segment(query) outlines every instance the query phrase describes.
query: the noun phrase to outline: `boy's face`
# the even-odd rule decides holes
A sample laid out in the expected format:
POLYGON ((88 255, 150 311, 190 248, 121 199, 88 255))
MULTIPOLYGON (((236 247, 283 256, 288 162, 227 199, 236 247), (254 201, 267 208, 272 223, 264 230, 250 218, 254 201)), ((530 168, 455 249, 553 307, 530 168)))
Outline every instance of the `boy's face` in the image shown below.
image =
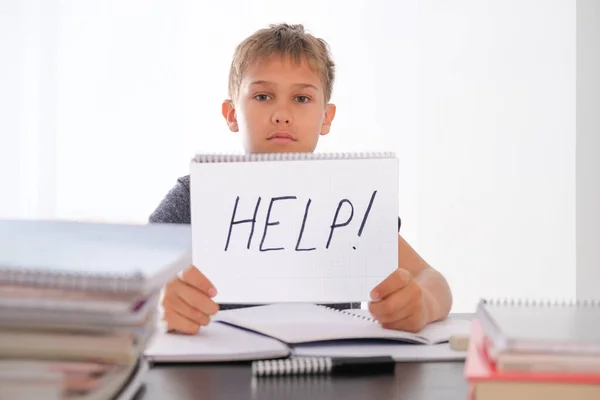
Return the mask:
POLYGON ((242 133, 244 149, 247 153, 286 152, 311 152, 315 150, 320 135, 329 133, 330 126, 335 114, 335 105, 325 103, 325 92, 319 74, 311 69, 305 60, 298 64, 279 57, 272 57, 249 66, 243 75, 237 98, 223 103, 222 112, 232 132, 242 133))

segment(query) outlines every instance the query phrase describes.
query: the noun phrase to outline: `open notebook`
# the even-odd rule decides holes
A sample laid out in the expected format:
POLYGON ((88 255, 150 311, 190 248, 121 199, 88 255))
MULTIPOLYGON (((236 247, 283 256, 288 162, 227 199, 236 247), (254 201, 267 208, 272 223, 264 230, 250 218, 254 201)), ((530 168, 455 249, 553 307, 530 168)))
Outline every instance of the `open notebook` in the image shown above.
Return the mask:
POLYGON ((350 310, 340 311, 317 305, 297 303, 272 305, 221 311, 214 317, 212 322, 195 335, 165 333, 164 322, 159 323, 158 331, 145 352, 145 357, 156 363, 183 362, 219 362, 255 360, 286 357, 290 355, 305 356, 341 356, 345 357, 387 355, 392 356, 396 361, 441 360, 464 360, 464 352, 454 352, 446 342, 453 334, 464 334, 470 331, 471 321, 451 318, 430 325, 417 335, 409 333, 384 329, 371 319, 367 310, 350 310), (338 339, 359 339, 355 340, 342 340, 338 339))
MULTIPOLYGON (((411 343, 403 343, 396 340, 389 341, 384 339, 371 341, 359 340, 341 340, 335 341, 297 344, 293 346, 293 355, 303 357, 367 357, 390 356, 397 362, 450 361, 460 361, 465 359, 466 351, 455 350, 446 342, 430 345, 415 345, 411 343)), ((438 323, 438 326, 443 324, 452 335, 469 335, 471 322, 462 318, 450 315, 447 320, 442 323, 438 323)), ((366 318, 370 318, 370 312, 365 309, 345 310, 344 312, 366 318)))
POLYGON ((418 333, 413 333, 382 328, 375 320, 362 313, 358 313, 348 310, 341 311, 323 306, 306 303, 279 303, 270 305, 222 311, 216 315, 215 320, 246 329, 277 339, 289 345, 344 340, 381 340, 430 345, 449 341, 451 334, 469 332, 470 320, 450 319, 430 324, 418 333))
POLYGON ((162 321, 158 326, 158 331, 146 349, 144 355, 149 360, 156 363, 183 362, 208 362, 241 361, 288 357, 291 352, 288 346, 274 339, 219 323, 211 323, 203 328, 196 335, 188 335, 172 333, 166 333, 165 325, 162 321))

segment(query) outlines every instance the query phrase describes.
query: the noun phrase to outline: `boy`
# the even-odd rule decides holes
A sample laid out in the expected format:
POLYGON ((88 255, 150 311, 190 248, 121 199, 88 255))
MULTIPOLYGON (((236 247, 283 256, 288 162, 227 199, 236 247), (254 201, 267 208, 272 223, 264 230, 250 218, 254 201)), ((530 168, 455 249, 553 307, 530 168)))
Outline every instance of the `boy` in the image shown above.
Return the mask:
MULTIPOLYGON (((229 80, 229 99, 222 103, 222 114, 230 131, 240 134, 246 153, 277 152, 314 152, 320 135, 328 134, 337 109, 330 103, 335 74, 335 68, 326 42, 305 32, 302 25, 279 24, 256 32, 237 46, 231 66, 229 80)), ((452 300, 451 292, 444 277, 425 262, 399 234, 398 239, 398 269, 372 290, 369 310, 383 327, 414 332, 418 331, 431 322, 445 318, 450 311, 452 300)), ((210 317, 220 309, 212 299, 218 291, 202 273, 200 265, 187 268, 180 278, 174 280, 167 285, 163 301, 165 319, 169 331, 193 334, 210 321, 210 317)), ((150 222, 190 223, 190 207, 189 176, 181 178, 150 217, 150 222)))

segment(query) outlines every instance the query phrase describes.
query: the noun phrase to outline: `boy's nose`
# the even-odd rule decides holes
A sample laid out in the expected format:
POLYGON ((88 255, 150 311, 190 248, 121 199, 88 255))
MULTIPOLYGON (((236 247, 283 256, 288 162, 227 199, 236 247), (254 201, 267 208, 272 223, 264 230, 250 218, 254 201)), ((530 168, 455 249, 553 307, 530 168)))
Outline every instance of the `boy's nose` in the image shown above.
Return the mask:
POLYGON ((272 122, 277 125, 283 124, 286 125, 290 125, 292 121, 291 117, 288 113, 284 112, 277 112, 273 114, 272 118, 272 122))

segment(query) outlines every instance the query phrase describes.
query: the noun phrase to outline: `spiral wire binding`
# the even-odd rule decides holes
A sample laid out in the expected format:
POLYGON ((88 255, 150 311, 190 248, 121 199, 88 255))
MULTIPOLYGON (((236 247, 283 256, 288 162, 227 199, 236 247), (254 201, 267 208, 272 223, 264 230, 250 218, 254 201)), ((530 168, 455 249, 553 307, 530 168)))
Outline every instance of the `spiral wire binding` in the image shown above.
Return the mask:
POLYGON ((270 376, 293 375, 318 374, 328 373, 331 372, 333 366, 332 359, 328 357, 296 357, 298 358, 293 358, 273 360, 262 360, 252 363, 252 376, 270 376))
POLYGON ((586 308, 590 307, 593 308, 600 307, 600 299, 595 299, 591 298, 585 299, 541 299, 519 298, 493 298, 491 299, 482 299, 481 301, 487 305, 493 306, 512 307, 567 307, 586 308))
POLYGON ((142 278, 141 274, 136 274, 127 276, 112 274, 95 274, 55 272, 44 272, 28 270, 16 270, 4 268, 0 268, 0 284, 22 286, 29 286, 45 288, 56 288, 68 290, 90 290, 120 293, 136 292, 142 290, 142 278))
POLYGON ((358 319, 364 320, 373 323, 378 323, 376 319, 372 317, 356 314, 348 310, 343 310, 335 309, 335 308, 324 305, 319 305, 317 306, 322 307, 330 311, 331 311, 344 314, 352 317, 358 319))
MULTIPOLYGON (((488 327, 493 341, 499 343, 498 348, 504 348, 508 347, 507 340, 503 335, 498 333, 494 327, 489 324, 487 316, 487 311, 481 305, 491 308, 497 307, 516 308, 529 308, 541 310, 541 309, 574 308, 580 311, 584 310, 594 312, 600 311, 600 299, 589 298, 585 299, 561 298, 563 299, 525 298, 481 298, 477 313, 482 315, 481 322, 488 327)), ((543 351, 552 354, 563 354, 566 352, 590 354, 590 352, 595 355, 600 354, 600 346, 587 344, 575 343, 559 343, 548 349, 548 346, 536 347, 537 351, 543 351)), ((527 346, 526 351, 536 351, 527 346)))
MULTIPOLYGON (((329 310, 347 315, 357 319, 366 321, 375 324, 379 324, 379 322, 374 318, 370 316, 361 315, 357 314, 354 313, 349 310, 340 310, 323 305, 317 305, 323 307, 329 310)), ((427 341, 427 338, 421 335, 417 334, 414 335, 422 341, 427 341)))
POLYGON ((242 154, 226 154, 216 153, 198 154, 193 157, 192 163, 224 163, 247 162, 284 161, 321 160, 369 159, 388 159, 397 157, 394 152, 381 152, 373 151, 371 152, 341 152, 319 153, 295 152, 297 153, 264 153, 242 154))

